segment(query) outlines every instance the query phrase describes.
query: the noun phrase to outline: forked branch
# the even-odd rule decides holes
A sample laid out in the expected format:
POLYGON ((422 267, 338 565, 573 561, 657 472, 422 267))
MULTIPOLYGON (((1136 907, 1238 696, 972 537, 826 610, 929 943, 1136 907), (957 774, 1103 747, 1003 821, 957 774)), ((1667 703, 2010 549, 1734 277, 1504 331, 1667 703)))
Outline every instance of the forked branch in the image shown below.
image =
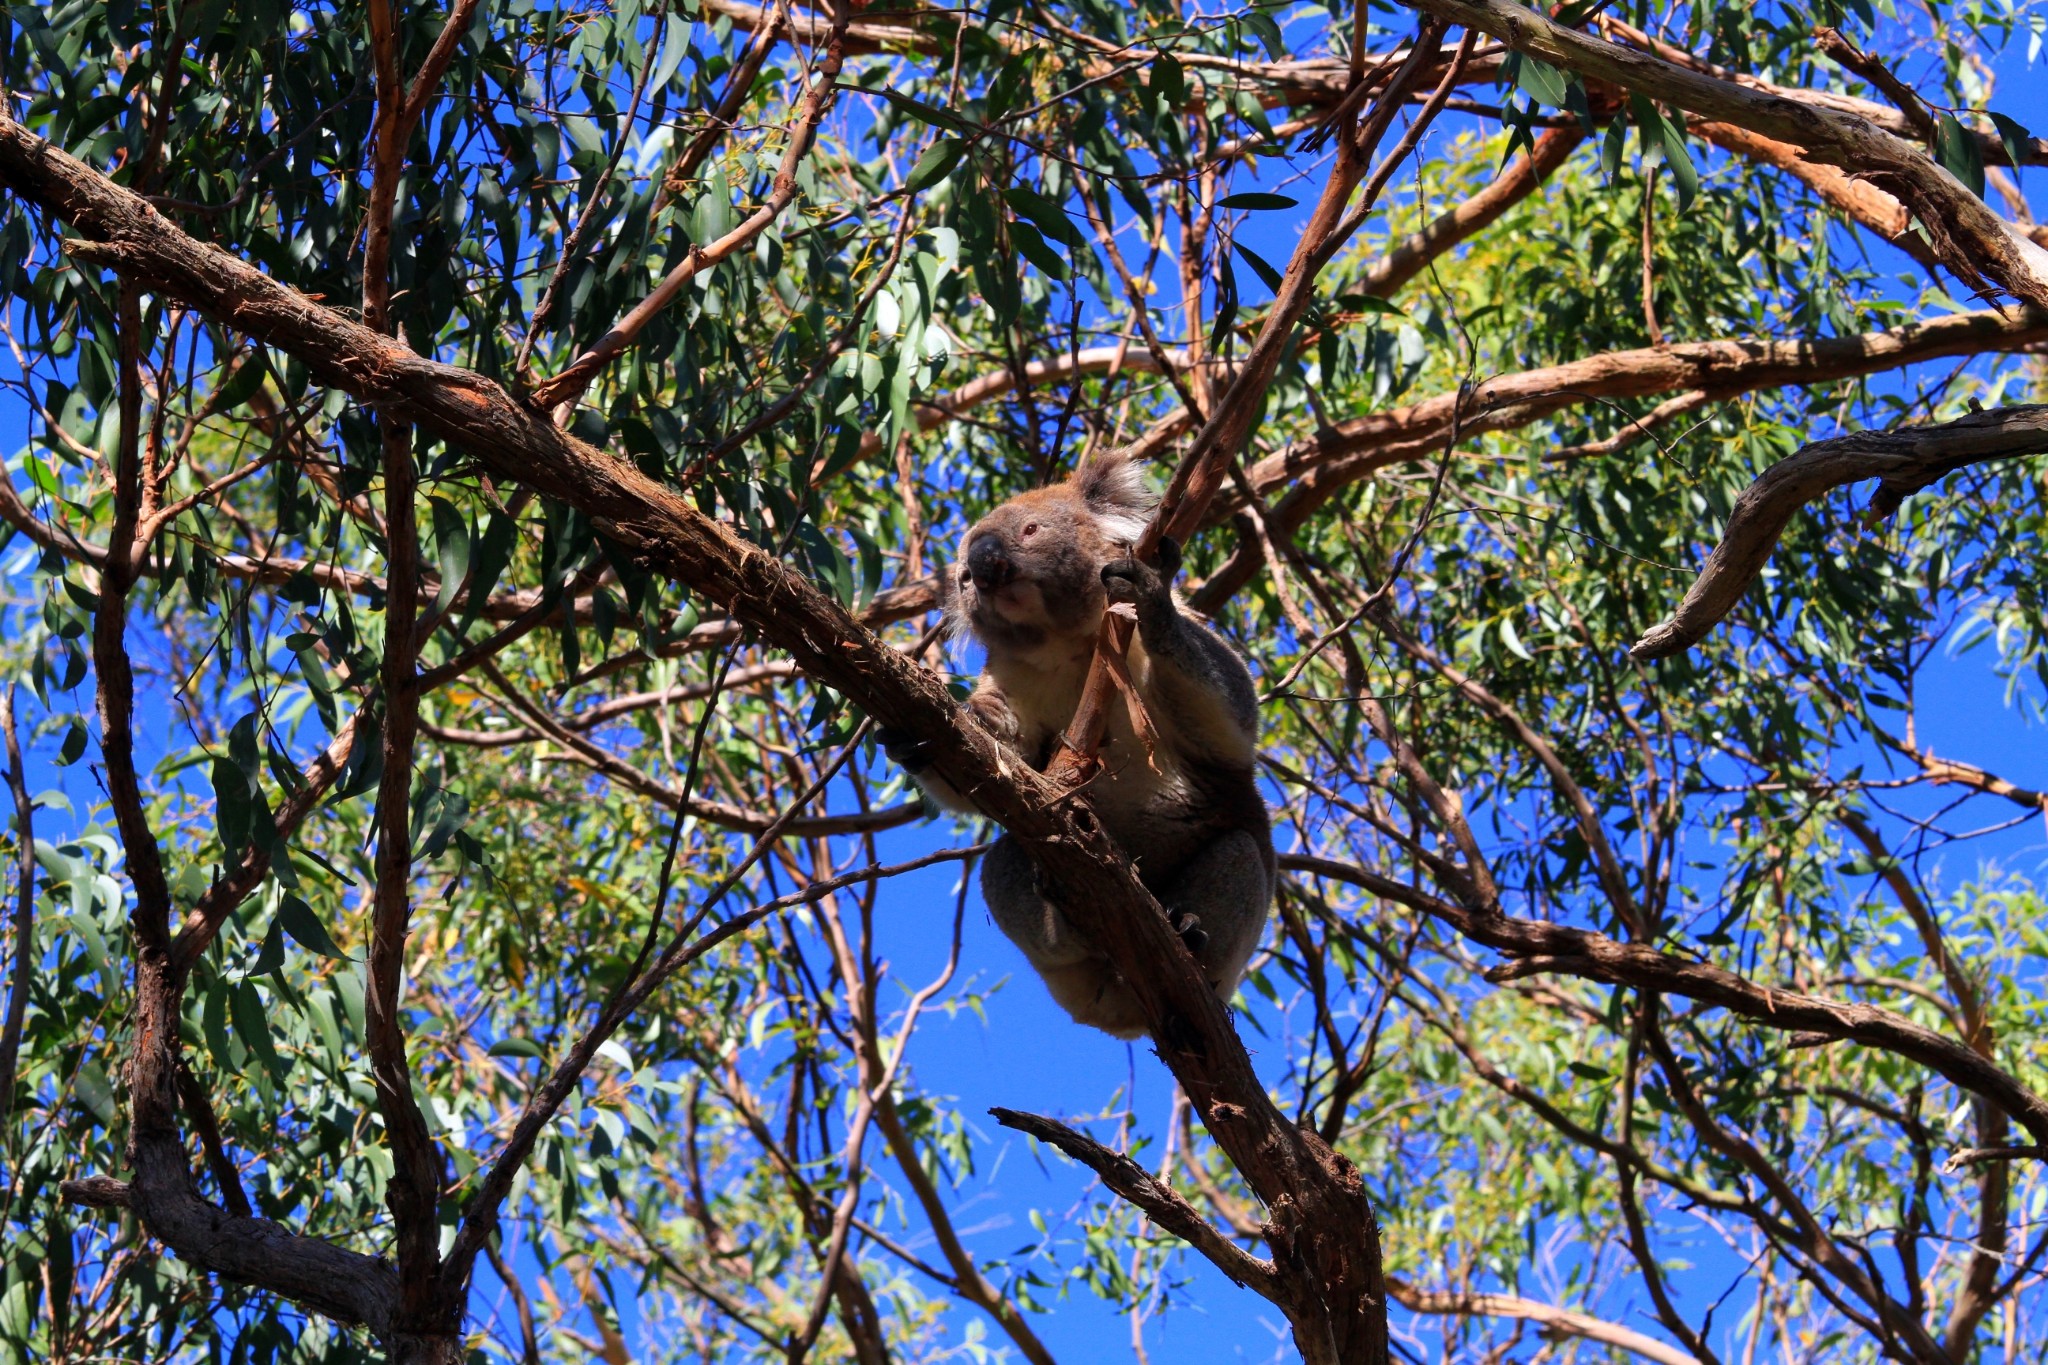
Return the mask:
POLYGON ((1890 517, 1908 496, 1965 467, 1994 460, 2048 453, 2048 405, 2026 405, 1975 413, 1948 423, 1886 432, 1860 432, 1812 443, 1771 467, 1738 498, 1720 542, 1671 619, 1650 629, 1629 651, 1637 659, 1662 659, 1682 653, 1698 642, 1731 611, 1763 569, 1788 522, 1799 509, 1843 484, 1874 478, 1880 481, 1869 510, 1872 519, 1890 517))
POLYGON ((1001 1124, 1051 1145, 1096 1173, 1107 1188, 1145 1213, 1154 1223, 1186 1241, 1234 1282, 1251 1288, 1275 1302, 1284 1304, 1272 1263, 1250 1255, 1206 1219, 1191 1203, 1128 1157, 1053 1119, 995 1106, 989 1112, 1001 1124))

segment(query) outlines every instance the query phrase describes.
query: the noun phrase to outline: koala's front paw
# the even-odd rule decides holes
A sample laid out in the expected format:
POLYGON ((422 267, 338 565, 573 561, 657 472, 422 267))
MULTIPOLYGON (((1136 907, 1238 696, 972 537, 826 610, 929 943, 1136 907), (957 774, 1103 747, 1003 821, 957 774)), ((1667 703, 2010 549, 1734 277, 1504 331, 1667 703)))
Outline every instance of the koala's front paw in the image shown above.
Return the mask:
POLYGON ((914 776, 929 767, 936 747, 931 741, 914 736, 906 732, 879 727, 874 733, 878 743, 892 762, 914 776))
POLYGON ((1180 567, 1180 547, 1170 538, 1162 538, 1157 554, 1157 568, 1129 556, 1106 563, 1099 573, 1110 602, 1155 605, 1170 602, 1170 583, 1180 567))

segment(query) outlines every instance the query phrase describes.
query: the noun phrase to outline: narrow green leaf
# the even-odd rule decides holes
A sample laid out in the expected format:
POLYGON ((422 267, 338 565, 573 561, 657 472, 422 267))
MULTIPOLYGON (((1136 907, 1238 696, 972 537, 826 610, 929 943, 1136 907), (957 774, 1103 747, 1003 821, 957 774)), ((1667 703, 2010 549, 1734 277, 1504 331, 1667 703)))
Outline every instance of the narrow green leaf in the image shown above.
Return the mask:
POLYGON ((253 794, 260 779, 262 761, 257 734, 258 713, 251 711, 237 720, 230 732, 228 743, 229 756, 245 777, 253 794))
POLYGON ((1071 247, 1080 245, 1079 234, 1062 206, 1028 186, 1016 185, 1005 192, 1004 199, 1016 213, 1029 220, 1047 239, 1063 242, 1071 247))
POLYGON ((1051 278, 1062 280, 1069 278, 1070 272, 1068 266, 1046 242, 1037 229, 1027 222, 1019 220, 1010 224, 1011 241, 1017 251, 1051 278))
POLYGON ((110 1126, 116 1121, 117 1113, 114 1092, 104 1068, 97 1062, 88 1061, 79 1067, 74 1080, 74 1093, 81 1104, 104 1126, 110 1126))
POLYGON ((1952 114, 1942 113, 1936 121, 1935 149, 1937 160, 1975 194, 1982 196, 1985 186, 1984 166, 1981 148, 1975 136, 1963 128, 1952 114))
POLYGON ((952 131, 969 133, 978 131, 973 125, 948 112, 884 86, 871 90, 864 90, 860 93, 879 95, 896 107, 923 123, 952 131))
POLYGON ((2006 116, 1995 112, 1989 112, 1989 116, 1994 125, 2010 163, 2016 168, 2026 164, 2034 139, 2031 133, 2025 126, 2006 116))
POLYGON ((679 14, 668 15, 661 55, 648 89, 658 91, 665 87, 679 68, 689 48, 688 38, 691 24, 679 14))
POLYGON ((264 976, 275 972, 282 967, 285 957, 284 943, 278 923, 273 922, 267 931, 256 959, 250 966, 246 975, 250 977, 264 976))
POLYGON ((1538 102, 1554 108, 1564 109, 1567 102, 1568 81, 1564 73, 1557 68, 1524 53, 1515 76, 1516 85, 1538 102))
POLYGON ((959 162, 967 145, 963 138, 941 137, 928 146, 913 167, 904 185, 911 191, 923 190, 950 173, 959 162))
POLYGON ((487 1049, 488 1056, 541 1059, 545 1056, 541 1048, 530 1039, 518 1037, 502 1038, 487 1049))
POLYGON ((291 939, 308 950, 326 957, 347 959, 347 955, 336 944, 309 905, 296 895, 287 894, 282 897, 276 916, 276 922, 291 939))
POLYGON ((245 979, 232 988, 229 1001, 234 1033, 275 1076, 282 1077, 286 1070, 284 1060, 277 1051, 262 1000, 251 980, 245 979))
POLYGON ((1499 626, 1499 636, 1504 646, 1513 654, 1526 661, 1533 661, 1533 657, 1521 640, 1510 617, 1502 617, 1499 626))
POLYGON ((217 395, 217 409, 222 412, 229 412, 248 401, 259 389, 268 371, 263 351, 257 346, 244 356, 234 372, 222 383, 217 395))
POLYGON ((445 499, 433 496, 429 500, 435 538, 440 584, 433 610, 436 616, 445 614, 454 601, 470 571, 472 559, 472 527, 466 516, 445 499))
POLYGON ((1630 93, 1629 102, 1632 119, 1637 129, 1640 155, 1646 158, 1663 150, 1665 120, 1652 102, 1641 95, 1630 93))
POLYGON ((1169 53, 1162 52, 1152 65, 1148 83, 1148 92, 1155 103, 1170 111, 1178 111, 1186 100, 1187 93, 1184 69, 1181 63, 1169 53))
POLYGON ((68 723, 64 739, 61 743, 56 762, 58 767, 66 767, 76 762, 83 754, 87 746, 88 738, 86 729, 82 722, 74 718, 68 723))
POLYGON ((1235 322, 1239 303, 1238 287, 1230 253, 1218 253, 1219 280, 1217 288, 1217 308, 1208 345, 1211 352, 1218 350, 1235 322))
POLYGON ((471 580, 466 596, 461 628, 465 632, 477 618, 511 559, 517 530, 514 518, 494 510, 472 557, 471 580))
POLYGON ((1277 294, 1282 284, 1282 274, 1250 248, 1241 243, 1236 243, 1236 249, 1267 289, 1277 294))
POLYGON ((1680 213, 1686 212, 1697 197, 1699 184, 1698 173, 1682 134, 1672 125, 1668 128, 1664 141, 1666 161, 1671 170, 1678 197, 1680 213))
POLYGON ((249 843, 253 811, 248 779, 232 761, 217 758, 211 764, 211 775, 215 798, 215 814, 218 835, 227 858, 232 861, 238 859, 249 843))
POLYGON ((1285 40, 1276 21, 1264 10, 1254 6, 1242 11, 1243 22, 1260 41, 1271 61, 1278 62, 1288 60, 1290 56, 1285 40))

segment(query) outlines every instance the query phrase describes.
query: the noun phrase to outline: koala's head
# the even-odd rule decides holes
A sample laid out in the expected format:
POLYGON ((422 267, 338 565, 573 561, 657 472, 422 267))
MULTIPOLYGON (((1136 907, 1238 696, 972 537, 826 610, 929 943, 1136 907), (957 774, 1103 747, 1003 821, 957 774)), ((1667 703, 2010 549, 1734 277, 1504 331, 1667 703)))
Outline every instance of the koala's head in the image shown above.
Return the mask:
POLYGON ((947 609, 955 630, 970 633, 991 651, 1031 649, 1056 638, 1093 638, 1106 604, 1100 573, 1105 564, 1126 554, 1143 533, 1154 502, 1140 469, 1124 456, 1115 454, 1087 460, 1066 481, 1023 493, 998 506, 968 531, 956 561, 944 572, 947 609))

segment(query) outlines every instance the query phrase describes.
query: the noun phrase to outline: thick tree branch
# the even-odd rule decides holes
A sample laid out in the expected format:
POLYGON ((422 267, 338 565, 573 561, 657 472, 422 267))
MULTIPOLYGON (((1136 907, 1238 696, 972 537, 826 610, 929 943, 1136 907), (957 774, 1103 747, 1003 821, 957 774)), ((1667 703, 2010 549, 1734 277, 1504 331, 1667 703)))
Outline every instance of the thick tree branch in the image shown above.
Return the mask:
MULTIPOLYGON (((1912 140, 1924 136, 1926 130, 1897 108, 1872 100, 1833 91, 1789 87, 1756 76, 1715 65, 1682 48, 1644 33, 1610 14, 1600 14, 1592 21, 1601 32, 1675 65, 1774 96, 1862 119, 1902 139, 1912 140)), ((2012 162, 2002 140, 1995 132, 1965 126, 1965 131, 1977 141, 1986 166, 2009 166, 2012 162)), ((2048 141, 2037 137, 2022 142, 2023 164, 2048 164, 2048 141)))
POLYGON ((1511 0, 1415 0, 1415 7, 1450 21, 1480 29, 1516 50, 1590 78, 1803 148, 1808 159, 1839 166, 1874 182, 1906 204, 1933 236, 1932 248, 1945 265, 1973 287, 1996 286, 2036 306, 2048 308, 2048 253, 1992 210, 1917 146, 1863 118, 1728 81, 1569 29, 1511 0))
MULTIPOLYGON (((179 1256, 216 1274, 272 1291, 340 1320, 387 1331, 396 1305, 397 1278, 380 1260, 288 1232, 272 1222, 230 1214, 200 1196, 178 1126, 182 979, 172 958, 169 928, 171 901, 160 848, 148 821, 135 764, 134 681, 126 634, 128 597, 137 577, 135 553, 142 498, 141 433, 141 314, 136 283, 124 280, 117 286, 122 440, 115 455, 112 533, 102 568, 92 639, 106 788, 124 850, 134 899, 129 914, 135 977, 126 1078, 129 1112, 127 1202, 145 1228, 179 1256)), ((18 125, 0 120, 0 137, 18 125)))
POLYGON ((2020 807, 2031 810, 2048 810, 2048 793, 2021 787, 1979 766, 1962 761, 1937 757, 1930 749, 1912 749, 1906 753, 1918 766, 1927 780, 1937 785, 1960 785, 1986 794, 1998 796, 2020 807))
POLYGON ((1764 136, 1731 123, 1703 119, 1690 121, 1688 126, 1708 142, 1748 159, 1780 169, 1806 184, 1824 202, 1870 230, 1930 269, 1937 264, 1937 258, 1924 237, 1912 229, 1911 214, 1898 199, 1867 181, 1853 177, 1834 166, 1807 159, 1800 148, 1764 136))
POLYGON ((1890 517, 1907 497, 1957 470, 1987 461, 2048 453, 2048 404, 1977 412, 1948 423, 1886 432, 1860 432, 1812 443, 1772 466, 1737 499, 1719 543, 1671 619, 1648 630, 1629 652, 1638 659, 1661 659, 1681 653, 1700 641, 1731 610, 1762 571, 1787 523, 1803 506, 1842 485, 1870 478, 1880 480, 1869 511, 1872 518, 1890 517))
POLYGON ((386 635, 380 675, 383 701, 382 768, 374 813, 376 844, 370 937, 364 995, 366 1042, 371 1074, 395 1168, 384 1192, 393 1223, 402 1295, 393 1330, 406 1349, 418 1349, 428 1358, 439 1354, 430 1343, 448 1340, 460 1323, 448 1320, 446 1297, 440 1292, 439 1207, 443 1179, 442 1160, 413 1090, 400 997, 412 908, 412 794, 419 697, 415 678, 418 546, 412 426, 396 414, 379 413, 383 434, 384 511, 392 592, 386 604, 386 635))

